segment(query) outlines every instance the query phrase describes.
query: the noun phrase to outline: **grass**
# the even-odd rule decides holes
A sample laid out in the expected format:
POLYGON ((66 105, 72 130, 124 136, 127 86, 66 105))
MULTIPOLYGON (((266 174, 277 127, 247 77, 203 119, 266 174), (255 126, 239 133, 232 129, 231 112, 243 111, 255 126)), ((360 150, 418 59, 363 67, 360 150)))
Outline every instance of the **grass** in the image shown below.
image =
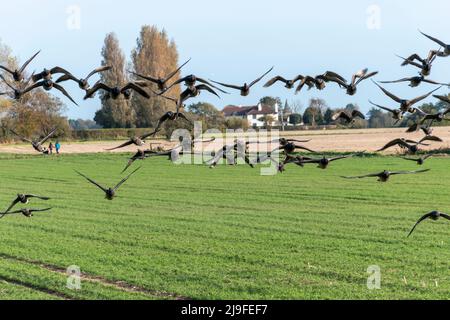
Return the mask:
POLYGON ((108 201, 101 192, 72 171, 76 169, 105 185, 116 185, 128 157, 123 154, 86 154, 55 157, 0 155, 0 203, 5 209, 17 192, 26 192, 52 196, 48 202, 32 200, 28 207, 53 207, 52 211, 39 213, 29 219, 22 216, 7 216, 0 220, 0 299, 170 299, 178 298, 215 299, 449 299, 450 277, 447 266, 450 259, 449 224, 444 220, 423 222, 409 239, 405 238, 413 224, 422 214, 432 210, 450 211, 448 200, 450 158, 431 158, 423 167, 433 169, 425 174, 396 176, 388 183, 377 183, 376 179, 350 180, 341 179, 339 175, 357 175, 389 169, 413 170, 419 168, 415 163, 392 157, 356 158, 333 162, 326 171, 310 166, 303 168, 290 165, 285 173, 274 176, 260 176, 258 168, 219 166, 213 170, 201 165, 175 165, 163 158, 138 161, 132 166, 142 165, 142 169, 122 186, 116 199, 108 201), (81 290, 66 289, 66 267, 78 265, 84 277, 81 290), (369 265, 378 265, 381 270, 381 290, 368 290, 366 285, 369 265))

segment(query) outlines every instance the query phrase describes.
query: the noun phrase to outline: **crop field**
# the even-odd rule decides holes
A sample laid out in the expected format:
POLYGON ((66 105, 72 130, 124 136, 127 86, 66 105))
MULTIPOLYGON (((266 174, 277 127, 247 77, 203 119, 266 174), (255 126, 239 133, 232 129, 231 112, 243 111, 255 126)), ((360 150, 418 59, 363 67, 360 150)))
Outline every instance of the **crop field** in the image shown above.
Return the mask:
POLYGON ((375 178, 356 180, 341 179, 340 175, 360 175, 384 170, 414 170, 420 168, 414 163, 392 156, 365 156, 333 162, 326 171, 310 165, 301 168, 291 164, 283 174, 261 177, 259 167, 220 165, 214 169, 199 165, 175 165, 164 158, 154 158, 136 162, 133 167, 143 167, 119 189, 117 198, 111 201, 105 199, 101 191, 76 174, 74 168, 106 186, 117 184, 128 154, 104 154, 75 154, 50 157, 4 154, 0 156, 0 204, 5 209, 17 193, 22 192, 51 196, 49 201, 31 200, 27 207, 38 208, 53 207, 51 211, 35 213, 30 219, 18 214, 0 218, 0 299, 325 299, 396 299, 425 298, 448 299, 450 290, 450 226, 446 220, 426 221, 418 226, 410 238, 406 238, 411 227, 421 215, 432 210, 449 211, 450 159, 437 157, 429 159, 422 168, 432 168, 425 174, 394 176, 388 183, 378 183, 375 178), (81 272, 81 287, 78 291, 67 287, 68 266, 78 266, 81 272), (369 266, 379 266, 381 274, 381 287, 370 291, 367 285, 369 266))

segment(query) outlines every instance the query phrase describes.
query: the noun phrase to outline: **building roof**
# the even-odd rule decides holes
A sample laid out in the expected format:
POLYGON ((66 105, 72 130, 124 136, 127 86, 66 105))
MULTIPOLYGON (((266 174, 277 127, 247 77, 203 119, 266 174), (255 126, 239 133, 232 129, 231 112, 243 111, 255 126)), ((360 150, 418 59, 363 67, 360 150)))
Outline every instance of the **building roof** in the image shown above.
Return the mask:
POLYGON ((275 112, 273 108, 267 105, 242 106, 239 106, 229 105, 225 107, 224 107, 222 111, 225 117, 237 116, 256 115, 274 114, 275 112))

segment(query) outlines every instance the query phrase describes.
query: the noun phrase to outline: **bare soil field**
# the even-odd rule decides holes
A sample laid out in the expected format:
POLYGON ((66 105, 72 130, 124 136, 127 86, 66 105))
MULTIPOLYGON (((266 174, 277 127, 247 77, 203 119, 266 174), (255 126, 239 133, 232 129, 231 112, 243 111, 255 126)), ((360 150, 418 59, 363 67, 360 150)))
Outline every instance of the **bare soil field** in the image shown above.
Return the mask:
MULTIPOLYGON (((405 138, 413 140, 419 140, 425 135, 421 132, 409 133, 405 132, 406 128, 384 128, 382 129, 360 129, 312 130, 280 132, 280 136, 291 138, 301 138, 310 139, 312 140, 304 144, 314 150, 322 152, 328 151, 339 152, 347 152, 362 151, 373 152, 380 148, 393 139, 398 138, 405 138)), ((124 140, 116 141, 98 141, 76 142, 62 142, 61 152, 70 154, 83 153, 114 152, 135 152, 137 148, 133 145, 111 151, 107 151, 106 149, 115 147, 126 141, 124 140)), ((438 136, 445 141, 441 143, 435 142, 428 142, 430 146, 422 147, 423 150, 436 149, 446 149, 450 148, 450 127, 435 127, 432 135, 438 136)), ((0 144, 0 153, 27 154, 32 154, 36 153, 29 144, 17 143, 12 144, 0 144)), ((147 141, 146 149, 149 143, 153 144, 153 147, 160 146, 166 149, 178 143, 162 140, 147 141)), ((401 150, 398 148, 391 148, 384 153, 395 153, 401 150)), ((216 145, 220 145, 221 141, 216 141, 216 145)))

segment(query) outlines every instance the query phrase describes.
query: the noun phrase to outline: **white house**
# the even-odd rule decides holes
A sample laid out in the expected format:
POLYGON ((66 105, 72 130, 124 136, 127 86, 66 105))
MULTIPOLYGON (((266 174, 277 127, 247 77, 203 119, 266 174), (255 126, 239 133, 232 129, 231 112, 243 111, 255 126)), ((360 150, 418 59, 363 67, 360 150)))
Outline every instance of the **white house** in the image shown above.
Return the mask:
POLYGON ((272 116, 274 120, 271 124, 271 126, 275 126, 279 124, 279 107, 277 103, 273 108, 269 106, 259 103, 255 106, 239 106, 229 105, 223 108, 222 112, 226 118, 235 117, 242 118, 247 120, 250 126, 255 127, 262 127, 265 125, 264 121, 259 120, 265 116, 272 116))

